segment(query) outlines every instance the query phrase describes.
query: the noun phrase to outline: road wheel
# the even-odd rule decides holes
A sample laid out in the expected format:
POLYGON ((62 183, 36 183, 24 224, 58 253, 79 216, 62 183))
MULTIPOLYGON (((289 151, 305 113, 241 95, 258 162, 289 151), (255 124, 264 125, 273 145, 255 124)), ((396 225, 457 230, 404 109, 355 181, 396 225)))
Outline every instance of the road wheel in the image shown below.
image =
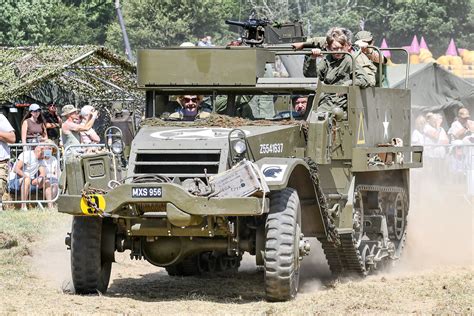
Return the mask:
POLYGON ((270 301, 284 301, 293 299, 297 294, 299 283, 299 276, 300 262, 299 247, 301 232, 301 210, 299 198, 295 189, 287 188, 280 191, 272 192, 270 200, 270 210, 266 222, 265 231, 266 235, 265 242, 264 265, 266 298, 270 301))
POLYGON ((71 265, 72 279, 76 294, 89 294, 106 293, 110 277, 112 262, 103 260, 101 253, 102 227, 102 219, 97 217, 75 216, 72 223, 71 242, 71 265))

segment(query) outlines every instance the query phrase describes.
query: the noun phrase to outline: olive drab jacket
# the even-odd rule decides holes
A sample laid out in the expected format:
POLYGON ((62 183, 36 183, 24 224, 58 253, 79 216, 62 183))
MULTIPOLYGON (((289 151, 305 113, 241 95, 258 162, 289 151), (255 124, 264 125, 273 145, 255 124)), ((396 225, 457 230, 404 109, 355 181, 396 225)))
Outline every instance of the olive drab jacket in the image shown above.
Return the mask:
POLYGON ((368 75, 366 71, 356 61, 355 65, 355 69, 353 70, 352 58, 347 55, 340 59, 336 59, 331 55, 326 55, 318 64, 317 68, 315 59, 310 58, 305 62, 303 72, 306 77, 317 77, 326 84, 337 85, 348 85, 352 84, 352 72, 355 71, 355 80, 354 84, 363 88, 375 85, 375 72, 373 76, 368 75))

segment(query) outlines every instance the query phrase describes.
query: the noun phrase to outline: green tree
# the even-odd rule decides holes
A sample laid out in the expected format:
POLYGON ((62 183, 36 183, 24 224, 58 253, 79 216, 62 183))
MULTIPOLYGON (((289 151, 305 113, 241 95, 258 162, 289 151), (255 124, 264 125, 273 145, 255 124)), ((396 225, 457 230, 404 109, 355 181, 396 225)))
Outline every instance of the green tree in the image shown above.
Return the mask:
POLYGON ((50 32, 48 22, 54 6, 53 1, 47 1, 41 2, 37 1, 17 0, 6 0, 0 7, 0 28, 3 32, 0 32, 0 44, 7 46, 18 46, 39 44, 43 42, 45 35, 50 32))
MULTIPOLYGON (((200 1, 184 0, 130 0, 123 3, 122 9, 127 31, 132 49, 162 47, 176 45, 186 41, 195 42, 205 35, 212 35, 216 43, 222 43, 232 38, 228 26, 224 24, 224 19, 235 18, 238 14, 238 8, 236 1, 226 0, 204 0, 200 1)), ((118 23, 112 23, 107 30, 107 44, 123 52, 123 43, 122 34, 118 23)))
POLYGON ((382 38, 386 38, 390 46, 395 47, 409 45, 414 35, 425 37, 435 57, 444 54, 450 38, 454 38, 460 48, 474 49, 472 39, 474 31, 473 13, 474 5, 474 0, 455 0, 451 1, 437 0, 383 0, 379 1, 371 0, 350 1, 334 0, 332 1, 318 1, 303 15, 302 19, 306 24, 311 26, 311 33, 315 35, 323 35, 331 26, 339 26, 346 27, 356 32, 360 29, 359 24, 361 20, 365 21, 365 29, 372 31, 376 39, 376 44, 379 45, 382 38))
POLYGON ((23 46, 45 44, 67 44, 71 45, 96 44, 102 44, 105 40, 105 28, 115 16, 113 0, 99 0, 81 1, 76 5, 76 1, 46 0, 4 0, 0 8, 0 45, 9 46, 23 46))

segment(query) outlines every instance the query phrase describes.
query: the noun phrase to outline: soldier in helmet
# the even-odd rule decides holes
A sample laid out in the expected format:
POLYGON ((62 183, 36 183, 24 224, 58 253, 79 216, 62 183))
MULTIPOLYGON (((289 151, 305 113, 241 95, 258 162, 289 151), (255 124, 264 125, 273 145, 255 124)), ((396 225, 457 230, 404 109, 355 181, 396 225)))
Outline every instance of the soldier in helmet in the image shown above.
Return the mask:
POLYGON ((368 31, 359 31, 355 36, 355 46, 360 49, 360 52, 364 54, 374 65, 376 68, 375 77, 376 75, 376 85, 378 86, 380 85, 379 78, 379 64, 382 63, 382 70, 383 82, 386 86, 386 75, 385 77, 386 70, 386 66, 387 60, 383 54, 380 56, 377 50, 367 47, 374 45, 374 41, 372 33, 368 31))

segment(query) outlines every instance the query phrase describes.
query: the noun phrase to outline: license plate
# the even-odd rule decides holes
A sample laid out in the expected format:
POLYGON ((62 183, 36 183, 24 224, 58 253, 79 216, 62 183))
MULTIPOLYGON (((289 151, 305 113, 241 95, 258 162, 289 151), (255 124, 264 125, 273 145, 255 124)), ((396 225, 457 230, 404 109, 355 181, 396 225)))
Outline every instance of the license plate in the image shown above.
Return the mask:
POLYGON ((132 198, 147 198, 162 197, 162 188, 160 187, 132 187, 132 198))

